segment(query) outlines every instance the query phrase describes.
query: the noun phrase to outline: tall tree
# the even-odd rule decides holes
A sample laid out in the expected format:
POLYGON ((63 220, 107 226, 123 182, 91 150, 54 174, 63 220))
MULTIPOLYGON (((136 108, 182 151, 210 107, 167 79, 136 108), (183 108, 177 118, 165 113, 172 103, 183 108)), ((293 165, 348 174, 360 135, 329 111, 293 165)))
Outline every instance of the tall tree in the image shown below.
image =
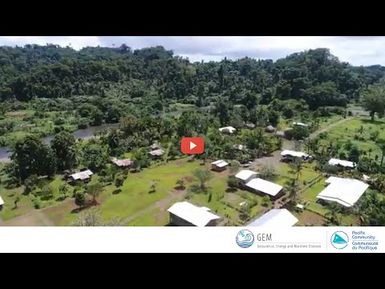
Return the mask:
POLYGON ((102 183, 97 182, 96 183, 92 183, 88 184, 86 192, 92 197, 92 203, 93 205, 97 205, 98 203, 96 199, 100 194, 101 193, 103 188, 101 184, 102 183))
POLYGON ((199 186, 201 190, 205 192, 207 188, 206 185, 206 184, 213 176, 212 172, 208 170, 204 169, 197 169, 193 171, 194 178, 195 177, 199 182, 199 186))
POLYGON ((57 161, 57 166, 59 170, 71 169, 75 167, 77 163, 76 152, 76 142, 75 137, 70 133, 65 131, 61 131, 63 132, 58 133, 51 142, 51 147, 55 154, 57 161))
POLYGON ((43 175, 54 176, 56 169, 56 160, 53 152, 51 148, 47 145, 43 144, 41 140, 35 136, 28 136, 23 139, 17 141, 15 147, 11 156, 11 158, 15 163, 16 169, 15 171, 18 177, 23 181, 31 175, 43 175))
POLYGON ((362 97, 362 101, 363 105, 367 111, 369 111, 371 118, 372 121, 374 121, 375 114, 377 113, 379 117, 383 117, 385 110, 385 87, 382 85, 372 85, 368 87, 368 88, 364 93, 362 97))

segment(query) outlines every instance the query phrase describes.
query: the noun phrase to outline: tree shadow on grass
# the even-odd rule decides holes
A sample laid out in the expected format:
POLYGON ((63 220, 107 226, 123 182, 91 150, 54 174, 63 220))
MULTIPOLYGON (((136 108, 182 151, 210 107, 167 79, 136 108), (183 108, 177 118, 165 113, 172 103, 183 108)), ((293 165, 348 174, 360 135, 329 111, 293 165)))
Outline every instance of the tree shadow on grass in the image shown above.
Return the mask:
POLYGON ((112 192, 113 195, 120 194, 122 190, 121 189, 117 189, 112 192))
POLYGON ((71 209, 71 214, 75 214, 79 213, 84 210, 98 205, 98 203, 94 204, 96 203, 91 202, 90 203, 81 207, 78 207, 72 210, 71 209))
POLYGON ((362 121, 361 119, 362 123, 369 124, 377 124, 375 125, 385 124, 383 121, 377 120, 373 120, 373 121, 370 119, 362 119, 362 121))

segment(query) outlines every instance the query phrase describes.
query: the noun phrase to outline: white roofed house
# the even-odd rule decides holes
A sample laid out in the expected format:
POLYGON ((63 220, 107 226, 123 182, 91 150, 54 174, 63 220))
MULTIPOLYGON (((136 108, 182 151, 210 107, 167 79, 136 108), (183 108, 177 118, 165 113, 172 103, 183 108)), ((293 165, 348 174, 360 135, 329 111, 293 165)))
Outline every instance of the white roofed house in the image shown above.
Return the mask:
POLYGON ((90 180, 93 173, 91 170, 87 169, 88 170, 81 171, 77 173, 71 174, 69 177, 71 181, 88 181, 90 180))
POLYGON ((364 193, 368 189, 369 185, 359 180, 347 178, 329 177, 325 182, 329 184, 323 191, 318 194, 317 199, 329 202, 336 202, 346 207, 352 207, 359 199, 364 193))
POLYGON ((154 142, 150 147, 151 151, 152 150, 160 149, 161 147, 159 143, 158 142, 154 142))
POLYGON ((294 226, 299 220, 292 214, 286 209, 272 209, 257 219, 251 222, 248 226, 253 227, 265 226, 266 227, 273 227, 286 228, 294 226))
POLYGON ((283 187, 277 184, 264 180, 260 178, 254 178, 245 184, 246 188, 247 188, 252 191, 258 193, 262 193, 268 195, 270 198, 275 199, 281 196, 282 196, 283 191, 283 187))
POLYGON ((226 170, 226 168, 229 164, 229 163, 223 160, 218 160, 213 162, 212 161, 211 166, 212 170, 217 171, 222 171, 226 170))
POLYGON ((265 129, 266 132, 273 133, 277 131, 277 130, 274 126, 270 125, 268 125, 265 129))
POLYGON ((286 161, 287 160, 291 161, 295 159, 300 159, 304 160, 304 161, 309 159, 310 157, 311 156, 303 152, 294 151, 290 150, 283 150, 281 153, 282 160, 286 161))
POLYGON ((165 152, 163 149, 159 148, 160 149, 156 149, 149 152, 150 156, 154 158, 158 158, 162 156, 165 152))
POLYGON ((133 162, 132 160, 128 159, 120 159, 114 158, 110 161, 112 161, 112 163, 119 167, 124 168, 126 168, 132 166, 133 162))
POLYGON ((329 165, 352 169, 356 167, 357 164, 353 162, 345 160, 335 159, 336 158, 331 158, 328 163, 329 165))
POLYGON ((220 132, 232 134, 236 132, 236 128, 235 128, 231 126, 226 126, 228 127, 223 127, 219 128, 219 130, 220 132))
POLYGON ((235 176, 235 178, 239 180, 242 184, 245 184, 251 180, 257 177, 258 173, 250 170, 240 170, 235 176))
POLYGON ((222 218, 210 212, 210 209, 203 207, 199 207, 185 201, 181 202, 178 202, 172 205, 168 210, 170 217, 170 225, 179 226, 194 226, 201 227, 212 226, 216 226, 221 219, 222 218))
POLYGON ((293 126, 310 127, 308 126, 310 125, 300 122, 293 122, 293 126))

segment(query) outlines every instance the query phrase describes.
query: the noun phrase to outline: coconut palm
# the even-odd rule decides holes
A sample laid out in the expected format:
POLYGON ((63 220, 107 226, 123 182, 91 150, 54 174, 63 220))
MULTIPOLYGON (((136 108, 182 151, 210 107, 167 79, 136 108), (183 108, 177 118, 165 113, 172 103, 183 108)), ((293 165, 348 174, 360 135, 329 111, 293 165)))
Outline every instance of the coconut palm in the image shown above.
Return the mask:
POLYGON ((199 183, 199 187, 202 191, 206 191, 206 184, 213 176, 211 171, 203 169, 197 169, 193 171, 193 174, 196 179, 198 179, 199 183))

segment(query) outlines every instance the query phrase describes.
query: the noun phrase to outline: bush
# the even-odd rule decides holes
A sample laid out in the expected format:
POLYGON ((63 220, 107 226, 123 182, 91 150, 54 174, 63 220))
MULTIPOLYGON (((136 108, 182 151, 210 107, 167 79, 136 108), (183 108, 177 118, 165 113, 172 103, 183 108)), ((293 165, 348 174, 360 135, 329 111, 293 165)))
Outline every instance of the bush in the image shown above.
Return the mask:
POLYGON ((25 179, 24 184, 25 188, 24 190, 24 194, 28 194, 33 191, 36 187, 38 182, 38 178, 37 175, 32 175, 25 179))
POLYGON ((339 170, 340 169, 336 166, 331 165, 327 164, 326 164, 322 167, 322 171, 329 174, 336 174, 339 170))
POLYGON ((262 167, 260 171, 260 176, 262 179, 273 180, 276 175, 276 171, 274 167, 271 165, 266 165, 262 167))
POLYGON ((35 209, 40 209, 41 207, 41 201, 39 197, 35 197, 32 201, 33 205, 35 209))
POLYGON ((268 207, 271 203, 271 201, 269 197, 268 196, 264 196, 262 199, 262 201, 261 205, 265 207, 268 207))
POLYGON ((234 176, 229 176, 228 178, 227 185, 228 183, 228 187, 232 188, 236 188, 239 187, 239 183, 240 184, 238 179, 234 176))
POLYGON ((51 186, 49 185, 47 185, 43 187, 40 194, 41 194, 42 198, 42 199, 47 200, 52 198, 53 196, 53 190, 51 186))
POLYGON ((59 117, 55 119, 54 122, 55 125, 58 126, 65 124, 65 119, 61 117, 59 117))
POLYGON ((125 179, 124 178, 122 175, 117 175, 115 178, 115 186, 118 188, 122 186, 124 182, 125 179))
POLYGON ((81 118, 78 123, 78 129, 85 129, 87 128, 89 124, 89 120, 85 118, 81 118))
POLYGON ((375 141, 377 140, 380 133, 378 130, 376 130, 370 134, 370 139, 371 141, 375 141))
POLYGON ((86 201, 85 193, 83 192, 76 192, 75 195, 75 204, 80 207, 84 206, 86 201))

